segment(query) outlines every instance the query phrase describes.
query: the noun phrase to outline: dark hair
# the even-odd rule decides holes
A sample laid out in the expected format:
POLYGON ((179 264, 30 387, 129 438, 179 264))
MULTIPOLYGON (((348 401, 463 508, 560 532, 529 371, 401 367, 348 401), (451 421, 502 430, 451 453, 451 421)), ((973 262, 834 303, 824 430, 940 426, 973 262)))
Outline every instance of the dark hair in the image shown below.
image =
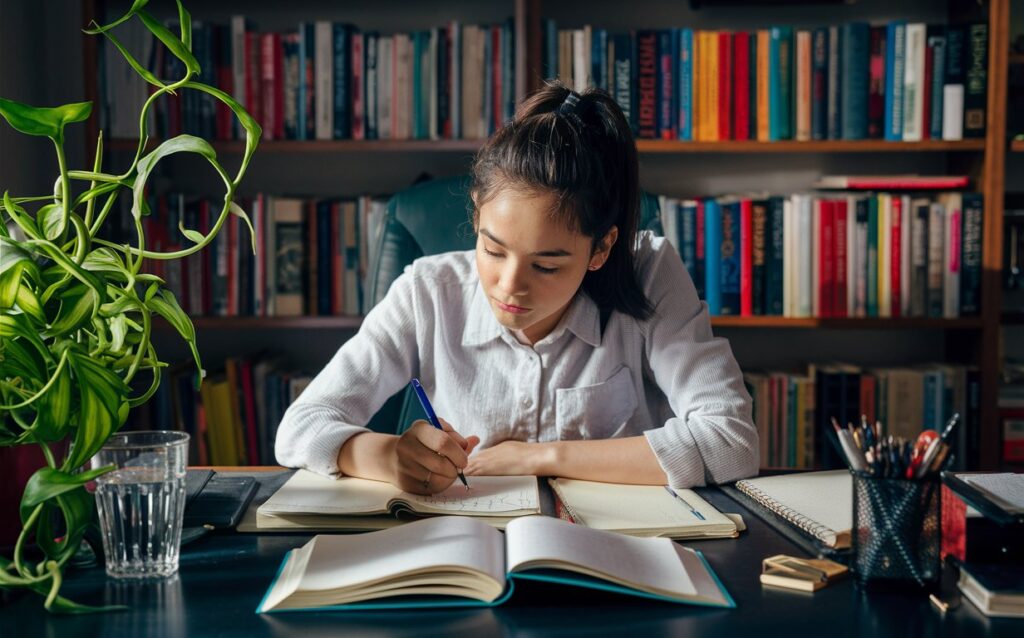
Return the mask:
POLYGON ((593 251, 613 226, 618 228, 618 238, 601 269, 585 273, 582 288, 604 312, 619 311, 639 319, 647 319, 652 311, 651 303, 644 294, 634 267, 634 255, 640 210, 640 195, 636 146, 630 126, 616 101, 603 91, 589 89, 578 95, 560 82, 550 81, 521 104, 513 120, 495 133, 479 151, 473 163, 471 192, 474 203, 473 220, 476 229, 479 207, 507 188, 528 192, 552 193, 557 199, 551 216, 566 223, 569 228, 591 238, 593 251))

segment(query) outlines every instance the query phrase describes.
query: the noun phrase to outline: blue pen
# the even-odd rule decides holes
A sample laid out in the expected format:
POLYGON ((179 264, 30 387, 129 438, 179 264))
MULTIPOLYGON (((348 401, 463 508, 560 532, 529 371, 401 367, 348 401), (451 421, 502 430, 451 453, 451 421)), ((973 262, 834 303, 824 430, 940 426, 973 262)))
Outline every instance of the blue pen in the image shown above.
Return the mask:
MULTIPOLYGON (((418 379, 415 378, 411 380, 411 384, 427 416, 428 421, 434 427, 443 431, 443 428, 432 407, 418 379)), ((458 477, 468 490, 469 486, 461 470, 457 471, 458 477)))
POLYGON ((664 486, 668 493, 681 502, 691 511, 691 513, 701 520, 706 520, 705 517, 690 504, 671 488, 668 486, 664 486))

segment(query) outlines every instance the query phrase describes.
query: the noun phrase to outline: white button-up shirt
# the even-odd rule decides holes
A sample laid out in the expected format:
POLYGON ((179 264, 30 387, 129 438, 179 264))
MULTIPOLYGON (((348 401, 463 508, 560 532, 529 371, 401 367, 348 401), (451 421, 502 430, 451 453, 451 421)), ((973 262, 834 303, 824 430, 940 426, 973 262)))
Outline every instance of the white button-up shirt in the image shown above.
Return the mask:
POLYGON ((641 232, 635 260, 643 288, 655 310, 645 322, 613 311, 602 333, 598 306, 583 292, 578 294, 554 331, 531 346, 520 343, 512 332, 497 322, 479 282, 474 251, 454 252, 418 259, 393 283, 385 298, 367 315, 357 335, 347 340, 286 413, 277 431, 276 454, 279 463, 329 475, 338 474, 337 457, 346 440, 360 432, 384 402, 418 376, 438 414, 464 436, 478 435, 481 449, 509 439, 532 442, 613 438, 644 434, 673 487, 684 487, 730 481, 753 475, 758 471, 758 437, 751 416, 751 401, 728 342, 712 335, 709 317, 677 252, 666 240, 641 232))

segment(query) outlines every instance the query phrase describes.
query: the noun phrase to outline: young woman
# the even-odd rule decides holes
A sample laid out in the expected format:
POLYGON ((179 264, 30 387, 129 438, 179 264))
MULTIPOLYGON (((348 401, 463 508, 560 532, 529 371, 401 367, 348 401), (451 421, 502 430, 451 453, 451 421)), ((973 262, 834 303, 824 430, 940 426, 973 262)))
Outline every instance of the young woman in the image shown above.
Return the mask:
POLYGON ((629 125, 613 98, 594 90, 580 95, 552 82, 524 102, 514 120, 491 137, 474 161, 472 191, 476 250, 423 257, 410 266, 284 416, 276 439, 278 462, 328 475, 348 475, 387 481, 414 493, 436 493, 450 486, 461 469, 468 475, 547 475, 620 483, 661 484, 683 487, 735 480, 757 473, 759 453, 750 400, 728 342, 712 336, 708 314, 677 252, 663 239, 637 231, 640 206, 637 153, 629 125), (373 433, 364 427, 374 413, 413 377, 419 377, 446 429, 442 431, 419 419, 401 436, 373 433))

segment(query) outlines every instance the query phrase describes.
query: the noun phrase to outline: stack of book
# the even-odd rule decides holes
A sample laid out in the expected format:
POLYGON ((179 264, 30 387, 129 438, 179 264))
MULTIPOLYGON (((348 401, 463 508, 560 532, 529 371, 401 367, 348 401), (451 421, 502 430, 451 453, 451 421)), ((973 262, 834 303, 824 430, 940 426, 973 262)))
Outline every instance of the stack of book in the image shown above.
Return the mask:
POLYGON ((984 137, 986 125, 988 24, 932 25, 895 20, 877 26, 859 21, 804 30, 782 24, 752 31, 698 30, 686 27, 616 33, 599 28, 560 29, 552 19, 544 22, 543 76, 560 78, 579 90, 592 85, 613 94, 629 118, 639 138, 707 141, 740 140, 884 139, 893 141, 948 140, 984 137))

